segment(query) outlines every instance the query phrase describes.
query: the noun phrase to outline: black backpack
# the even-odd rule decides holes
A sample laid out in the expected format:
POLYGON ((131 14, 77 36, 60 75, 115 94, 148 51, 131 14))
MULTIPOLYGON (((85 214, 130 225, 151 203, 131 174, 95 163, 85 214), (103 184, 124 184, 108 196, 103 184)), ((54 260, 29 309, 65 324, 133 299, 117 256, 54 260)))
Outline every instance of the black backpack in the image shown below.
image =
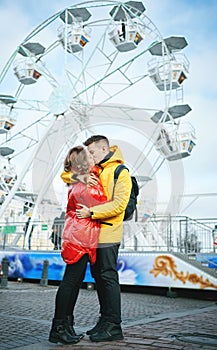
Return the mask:
MULTIPOLYGON (((137 202, 137 197, 139 193, 139 187, 136 178, 133 176, 131 176, 132 183, 132 187, 130 196, 129 201, 125 210, 125 213, 123 221, 127 221, 132 219, 133 218, 133 214, 136 208, 137 202)), ((127 167, 125 165, 121 164, 119 165, 118 165, 114 172, 114 184, 116 184, 118 177, 122 170, 126 169, 129 171, 127 167)))

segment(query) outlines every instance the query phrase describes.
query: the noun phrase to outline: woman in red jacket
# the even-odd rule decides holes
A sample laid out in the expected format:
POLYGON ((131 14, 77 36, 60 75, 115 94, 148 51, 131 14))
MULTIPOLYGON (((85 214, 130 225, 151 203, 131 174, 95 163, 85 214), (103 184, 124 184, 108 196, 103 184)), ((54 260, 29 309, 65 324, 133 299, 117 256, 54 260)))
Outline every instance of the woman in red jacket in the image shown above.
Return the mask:
POLYGON ((104 195, 102 186, 98 177, 98 168, 93 165, 93 161, 90 154, 81 145, 73 148, 69 151, 64 163, 64 169, 67 173, 72 175, 71 182, 68 186, 68 201, 66 210, 65 223, 62 238, 62 246, 61 253, 63 260, 67 263, 63 279, 56 294, 55 311, 53 322, 49 337, 49 341, 55 343, 59 342, 65 344, 70 344, 77 343, 83 335, 76 335, 73 325, 74 324, 73 311, 78 297, 79 289, 84 278, 88 260, 92 265, 96 259, 96 250, 100 229, 100 222, 97 220, 91 220, 90 218, 80 219, 76 216, 76 211, 79 207, 78 203, 88 206, 88 207, 106 202, 106 196, 104 195), (95 178, 96 185, 92 186, 88 186, 87 181, 89 174, 95 178))

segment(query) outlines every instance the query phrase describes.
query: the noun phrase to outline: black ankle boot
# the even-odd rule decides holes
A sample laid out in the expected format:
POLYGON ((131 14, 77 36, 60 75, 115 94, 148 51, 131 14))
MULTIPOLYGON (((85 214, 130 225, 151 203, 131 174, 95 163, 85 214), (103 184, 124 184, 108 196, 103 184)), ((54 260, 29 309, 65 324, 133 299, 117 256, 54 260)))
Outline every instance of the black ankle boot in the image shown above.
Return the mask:
POLYGON ((57 342, 64 344, 74 344, 80 341, 80 337, 76 336, 72 336, 67 330, 64 323, 64 320, 59 320, 53 319, 53 322, 49 337, 49 341, 53 343, 59 343, 57 342))
POLYGON ((80 339, 84 337, 84 334, 80 333, 81 334, 76 334, 74 327, 74 317, 70 315, 68 316, 66 316, 65 321, 65 326, 69 334, 75 337, 76 336, 80 338, 80 339))
POLYGON ((121 340, 124 338, 120 324, 111 323, 109 322, 105 322, 99 330, 95 333, 91 335, 90 336, 90 340, 94 342, 105 342, 110 341, 121 340))
POLYGON ((97 324, 91 329, 86 332, 87 335, 92 335, 98 332, 102 326, 105 322, 105 320, 101 317, 99 317, 97 324))

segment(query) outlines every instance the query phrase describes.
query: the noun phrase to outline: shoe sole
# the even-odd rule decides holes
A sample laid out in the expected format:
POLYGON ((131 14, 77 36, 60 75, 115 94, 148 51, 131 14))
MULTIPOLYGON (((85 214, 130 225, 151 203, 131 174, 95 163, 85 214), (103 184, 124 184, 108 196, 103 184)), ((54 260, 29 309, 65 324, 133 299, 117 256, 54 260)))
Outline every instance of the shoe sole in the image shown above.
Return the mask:
POLYGON ((79 338, 77 341, 71 342, 65 342, 62 340, 61 340, 58 338, 53 337, 49 337, 49 342, 54 343, 60 343, 65 345, 70 344, 75 344, 79 342, 80 340, 79 338))
POLYGON ((115 336, 116 335, 112 336, 106 339, 94 339, 94 337, 90 337, 90 340, 93 342, 105 342, 119 340, 123 340, 124 338, 124 336, 122 335, 117 335, 115 336))
POLYGON ((52 337, 50 337, 49 340, 49 342, 54 343, 58 343, 58 342, 62 344, 65 344, 65 342, 59 340, 59 339, 52 337))

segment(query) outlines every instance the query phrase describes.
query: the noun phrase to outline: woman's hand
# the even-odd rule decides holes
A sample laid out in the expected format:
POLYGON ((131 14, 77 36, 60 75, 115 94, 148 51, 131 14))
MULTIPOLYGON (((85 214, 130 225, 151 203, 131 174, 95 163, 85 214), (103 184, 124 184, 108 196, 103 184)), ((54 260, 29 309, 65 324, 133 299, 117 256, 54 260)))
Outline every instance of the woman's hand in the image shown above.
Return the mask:
POLYGON ((90 211, 90 209, 86 206, 82 204, 78 203, 78 207, 79 206, 82 208, 80 209, 76 209, 76 216, 79 218, 87 218, 91 216, 90 211))

